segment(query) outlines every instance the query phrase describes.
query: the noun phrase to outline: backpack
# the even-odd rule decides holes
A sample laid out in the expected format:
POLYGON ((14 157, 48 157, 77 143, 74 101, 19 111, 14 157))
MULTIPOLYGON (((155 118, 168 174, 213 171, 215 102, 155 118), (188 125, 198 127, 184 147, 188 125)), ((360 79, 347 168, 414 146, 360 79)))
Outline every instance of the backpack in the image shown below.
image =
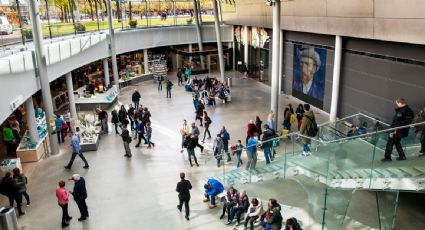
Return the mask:
POLYGON ((209 126, 212 122, 212 119, 211 121, 210 117, 207 116, 206 118, 206 122, 209 126))
POLYGON ((315 118, 312 119, 307 116, 305 116, 306 118, 310 120, 310 124, 308 128, 307 126, 307 134, 309 137, 313 137, 317 136, 319 130, 315 118))
POLYGON ((290 117, 290 124, 296 123, 295 122, 296 119, 294 114, 291 114, 290 117))

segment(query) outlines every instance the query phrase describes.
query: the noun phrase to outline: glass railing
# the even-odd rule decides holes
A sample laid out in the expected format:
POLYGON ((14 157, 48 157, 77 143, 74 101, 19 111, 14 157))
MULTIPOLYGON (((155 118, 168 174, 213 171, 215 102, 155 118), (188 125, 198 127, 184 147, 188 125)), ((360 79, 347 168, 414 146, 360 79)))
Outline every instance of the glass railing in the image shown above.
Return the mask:
MULTIPOLYGON (((272 149, 277 152, 274 160, 268 164, 263 160, 258 161, 255 168, 249 169, 245 168, 247 162, 240 168, 231 170, 227 167, 215 175, 226 186, 232 185, 240 189, 244 189, 251 192, 251 196, 283 198, 285 207, 285 213, 289 215, 301 215, 305 226, 314 228, 320 226, 324 229, 390 229, 394 226, 399 192, 404 191, 425 192, 425 157, 418 157, 420 144, 416 130, 425 124, 423 122, 405 126, 380 130, 376 129, 361 135, 326 140, 304 136, 299 133, 292 133, 266 142, 279 142, 279 146, 272 149), (353 206, 359 197, 352 195, 356 192, 363 192, 375 192, 375 197, 371 200, 370 209, 377 212, 373 214, 378 218, 372 220, 367 218, 363 219, 350 211, 349 207, 353 206), (387 144, 390 139, 390 134, 395 132, 403 137, 400 142, 407 160, 399 159, 395 147, 391 153, 391 161, 383 161, 387 144), (291 200, 287 200, 285 194, 292 193, 301 193, 309 202, 298 202, 291 200), (304 143, 308 143, 312 154, 305 154, 304 143)), ((321 130, 325 130, 328 134, 336 135, 335 129, 325 128, 321 125, 321 130)), ((262 160, 264 151, 259 145, 258 158, 262 160)))

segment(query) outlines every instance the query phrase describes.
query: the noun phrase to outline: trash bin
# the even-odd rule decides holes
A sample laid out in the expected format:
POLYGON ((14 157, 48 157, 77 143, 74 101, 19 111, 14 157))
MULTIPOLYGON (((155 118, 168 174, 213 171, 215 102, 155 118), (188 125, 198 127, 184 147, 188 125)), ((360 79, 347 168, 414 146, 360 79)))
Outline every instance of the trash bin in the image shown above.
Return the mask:
POLYGON ((232 78, 231 77, 227 77, 227 82, 229 87, 233 86, 232 85, 232 78))
POLYGON ((0 210, 0 229, 3 230, 18 230, 17 215, 16 217, 15 209, 12 207, 1 207, 0 210))

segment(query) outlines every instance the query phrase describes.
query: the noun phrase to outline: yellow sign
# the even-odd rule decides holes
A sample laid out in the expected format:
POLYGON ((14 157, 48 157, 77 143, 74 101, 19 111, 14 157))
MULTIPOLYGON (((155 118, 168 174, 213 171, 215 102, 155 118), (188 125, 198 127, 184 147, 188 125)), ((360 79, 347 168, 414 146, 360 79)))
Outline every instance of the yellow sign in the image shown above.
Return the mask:
POLYGON ((221 7, 222 13, 235 13, 236 11, 236 0, 221 0, 220 3, 221 3, 221 7))

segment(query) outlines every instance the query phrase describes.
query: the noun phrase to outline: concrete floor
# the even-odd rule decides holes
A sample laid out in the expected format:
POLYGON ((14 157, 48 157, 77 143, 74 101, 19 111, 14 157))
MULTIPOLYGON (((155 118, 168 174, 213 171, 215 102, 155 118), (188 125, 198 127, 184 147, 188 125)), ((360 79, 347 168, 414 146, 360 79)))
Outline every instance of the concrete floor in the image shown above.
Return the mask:
MULTIPOLYGON (((171 78, 175 82, 172 99, 167 99, 165 90, 159 93, 154 82, 145 82, 123 89, 118 103, 130 104, 132 90, 136 87, 142 95, 141 104, 148 107, 152 114, 153 135, 152 140, 157 144, 154 150, 143 147, 135 149, 133 140, 131 144, 133 155, 131 159, 123 158, 124 150, 121 138, 113 133, 102 136, 98 151, 84 153, 90 165, 90 170, 83 169, 83 164, 78 157, 69 171, 63 168, 70 158, 70 147, 68 143, 62 144, 60 154, 46 158, 36 164, 24 165, 24 170, 30 174, 28 189, 31 199, 31 206, 26 208, 26 215, 18 219, 21 229, 41 230, 60 229, 61 211, 57 203, 54 191, 59 180, 68 178, 76 172, 85 177, 88 193, 87 203, 89 208, 90 218, 84 222, 78 222, 79 212, 74 200, 70 200, 69 214, 74 217, 68 229, 106 229, 234 229, 225 225, 219 218, 220 209, 209 210, 207 204, 202 202, 203 184, 208 177, 220 174, 223 168, 217 169, 215 161, 200 154, 199 149, 195 150, 201 165, 191 168, 187 160, 187 153, 180 154, 180 140, 179 128, 184 118, 191 122, 195 119, 191 95, 178 86, 172 73, 171 78), (191 203, 191 220, 187 221, 176 209, 177 195, 175 188, 180 172, 185 172, 193 185, 191 203)), ((207 111, 212 118, 211 135, 217 134, 221 126, 225 125, 231 136, 231 143, 235 143, 237 139, 245 140, 247 122, 258 114, 264 122, 270 109, 270 87, 250 79, 242 79, 239 73, 230 72, 226 74, 234 77, 232 92, 232 102, 227 104, 218 104, 216 108, 207 107, 207 111)), ((280 119, 284 107, 288 103, 292 103, 294 107, 300 102, 293 98, 281 95, 280 119)), ((316 116, 320 124, 328 119, 327 114, 317 112, 316 116)), ((227 171, 235 168, 234 162, 226 166, 227 171)), ((74 182, 68 182, 66 187, 71 190, 74 182)), ((262 196, 249 191, 249 197, 262 196)), ((8 204, 2 199, 2 205, 8 204)), ((313 225, 308 229, 317 229, 313 225)), ((289 218, 283 212, 284 218, 289 218)))

